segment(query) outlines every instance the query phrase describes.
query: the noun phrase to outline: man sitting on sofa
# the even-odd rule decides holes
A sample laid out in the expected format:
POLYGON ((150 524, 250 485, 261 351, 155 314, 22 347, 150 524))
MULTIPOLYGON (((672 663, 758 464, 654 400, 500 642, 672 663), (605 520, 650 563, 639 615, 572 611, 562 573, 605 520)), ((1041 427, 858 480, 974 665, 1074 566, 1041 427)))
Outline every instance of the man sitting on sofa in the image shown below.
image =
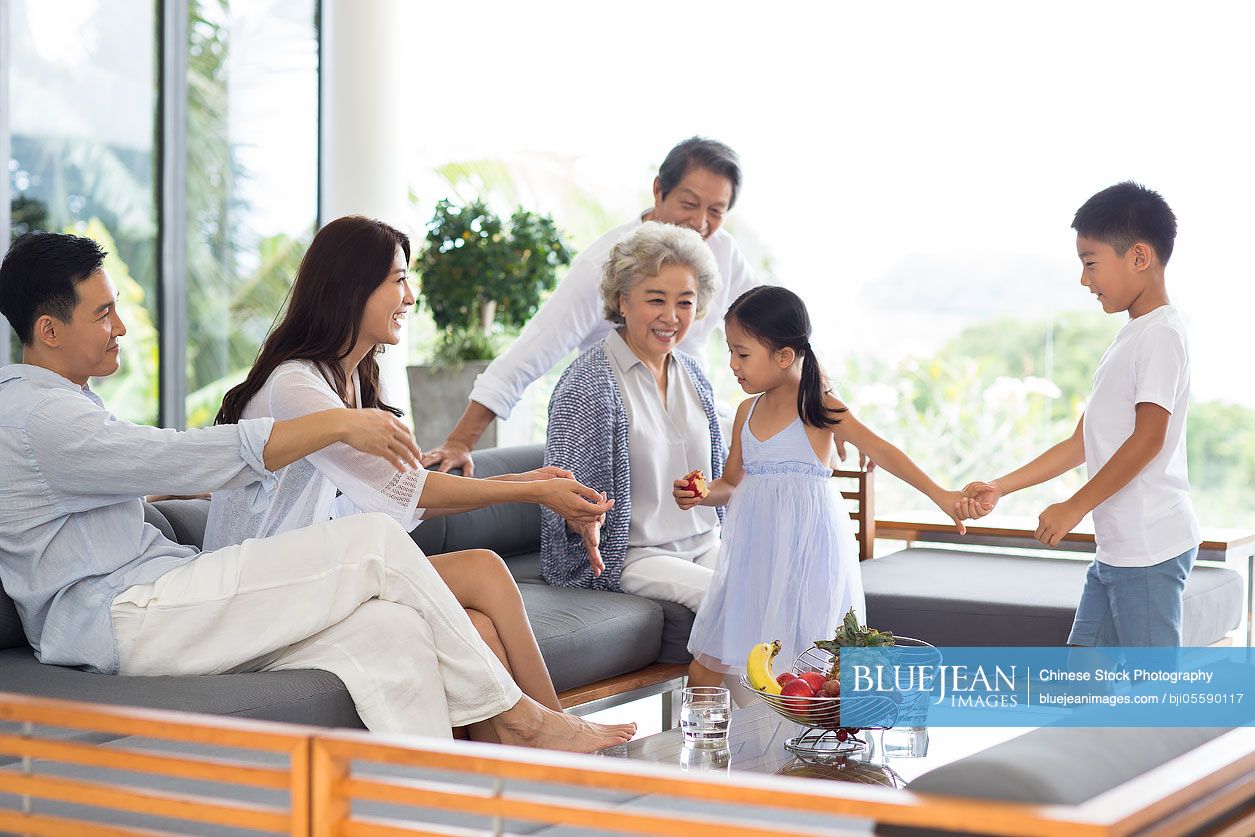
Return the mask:
MULTIPOLYGON (((383 410, 332 409, 287 421, 264 419, 183 432, 119 422, 88 387, 88 378, 111 375, 119 369, 118 341, 127 331, 117 311, 117 291, 103 265, 105 253, 89 238, 34 232, 16 241, 0 266, 0 309, 23 343, 23 363, 0 367, 0 582, 15 602, 28 638, 41 662, 132 675, 197 674, 311 668, 330 670, 344 681, 366 726, 372 730, 449 737, 451 726, 471 726, 472 736, 537 747, 589 751, 629 740, 635 725, 597 725, 544 708, 521 693, 410 536, 387 515, 357 515, 207 553, 174 543, 144 522, 141 494, 192 493, 250 486, 259 496, 273 486, 273 471, 338 441, 385 458, 400 470, 417 466, 419 451, 407 427, 383 410)), ((590 502, 590 518, 606 510, 590 502)))

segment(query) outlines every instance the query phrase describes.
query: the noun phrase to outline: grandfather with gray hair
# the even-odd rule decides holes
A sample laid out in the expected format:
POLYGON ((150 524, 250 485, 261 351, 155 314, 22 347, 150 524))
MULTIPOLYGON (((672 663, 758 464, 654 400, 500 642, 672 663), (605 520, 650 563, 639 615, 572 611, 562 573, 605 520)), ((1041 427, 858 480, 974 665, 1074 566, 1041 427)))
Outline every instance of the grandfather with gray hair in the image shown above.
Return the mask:
POLYGON ((648 221, 658 221, 696 230, 713 256, 723 285, 711 302, 714 315, 691 328, 683 346, 699 359, 708 335, 735 298, 758 284, 735 241, 724 227, 724 219, 736 204, 741 184, 741 170, 737 154, 725 144, 696 135, 679 143, 667 154, 652 185, 653 205, 622 225, 611 229, 585 248, 556 289, 505 353, 492 362, 474 383, 465 412, 442 445, 427 452, 422 463, 446 471, 460 466, 469 477, 475 467, 470 453, 495 417, 507 418, 527 388, 575 350, 583 351, 603 340, 612 325, 602 318, 597 289, 609 250, 648 221))
POLYGON ((621 591, 674 602, 696 611, 710 583, 719 549, 722 509, 680 510, 672 496, 673 481, 696 469, 718 478, 726 455, 710 383, 696 359, 677 348, 695 323, 706 315, 721 286, 715 260, 699 234, 688 228, 647 221, 612 248, 603 268, 600 290, 603 315, 612 327, 608 336, 582 353, 561 376, 550 401, 545 463, 571 470, 579 481, 611 497, 615 503, 602 522, 573 528, 558 516, 542 512, 541 572, 550 585, 621 591))

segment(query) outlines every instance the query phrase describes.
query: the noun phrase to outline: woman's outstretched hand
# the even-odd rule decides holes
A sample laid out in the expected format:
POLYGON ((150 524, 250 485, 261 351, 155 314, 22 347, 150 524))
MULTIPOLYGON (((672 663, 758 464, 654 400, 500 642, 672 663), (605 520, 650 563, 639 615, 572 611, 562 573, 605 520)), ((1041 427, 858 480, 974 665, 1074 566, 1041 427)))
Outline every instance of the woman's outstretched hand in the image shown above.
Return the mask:
MULTIPOLYGON (((580 535, 589 557, 590 564, 595 577, 600 576, 604 570, 604 563, 599 552, 600 531, 605 519, 604 513, 591 522, 580 524, 567 523, 571 529, 580 535)), ((604 491, 601 495, 602 500, 607 499, 604 491)))
POLYGON ((340 440, 357 450, 383 458, 400 472, 419 469, 422 453, 410 429, 392 413, 374 408, 361 409, 345 409, 341 417, 346 424, 340 440))
POLYGON ((526 482, 556 478, 574 480, 574 474, 568 470, 553 466, 543 466, 543 467, 520 473, 512 474, 506 474, 488 478, 501 481, 526 482))
POLYGON ((551 478, 533 482, 540 490, 538 502, 558 515, 571 524, 573 529, 580 525, 593 522, 613 508, 614 500, 572 479, 551 478))

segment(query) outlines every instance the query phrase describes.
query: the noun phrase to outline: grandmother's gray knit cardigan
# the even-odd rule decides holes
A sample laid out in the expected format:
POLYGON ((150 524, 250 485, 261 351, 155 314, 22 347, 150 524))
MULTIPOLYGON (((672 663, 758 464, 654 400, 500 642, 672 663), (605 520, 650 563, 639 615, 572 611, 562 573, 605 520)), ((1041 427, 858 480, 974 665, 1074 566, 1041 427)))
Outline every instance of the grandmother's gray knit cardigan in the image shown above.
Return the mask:
MULTIPOLYGON (((560 378, 550 399, 545 464, 571 470, 578 481, 617 500, 601 529, 600 550, 605 569, 601 576, 594 577, 582 539, 567 528, 563 518, 542 507, 541 554, 541 574, 552 586, 620 591, 619 581, 627 546, 632 511, 627 414, 603 342, 590 347, 573 362, 560 378)), ((711 384, 693 357, 677 350, 673 355, 694 383, 710 426, 712 475, 716 479, 721 476, 726 453, 715 409, 711 384)), ((722 522, 723 508, 716 509, 722 522)))

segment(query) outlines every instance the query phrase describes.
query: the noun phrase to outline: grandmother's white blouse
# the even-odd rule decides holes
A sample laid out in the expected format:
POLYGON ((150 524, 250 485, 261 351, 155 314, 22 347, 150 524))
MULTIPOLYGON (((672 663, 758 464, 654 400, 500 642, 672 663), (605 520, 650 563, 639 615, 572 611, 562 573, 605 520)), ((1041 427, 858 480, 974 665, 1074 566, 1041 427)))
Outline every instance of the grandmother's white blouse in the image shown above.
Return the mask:
MULTIPOLYGON (((253 512, 247 490, 227 490, 214 492, 206 529, 205 550, 212 550, 361 512, 381 512, 398 521, 408 532, 418 525, 425 510, 417 507, 427 472, 423 470, 399 472, 381 458, 355 450, 345 443, 335 443, 275 472, 279 483, 265 508, 253 512)), ((243 410, 242 419, 269 417, 282 421, 345 405, 314 362, 295 359, 281 364, 243 410)), ((360 392, 359 382, 354 372, 354 392, 360 392)))

